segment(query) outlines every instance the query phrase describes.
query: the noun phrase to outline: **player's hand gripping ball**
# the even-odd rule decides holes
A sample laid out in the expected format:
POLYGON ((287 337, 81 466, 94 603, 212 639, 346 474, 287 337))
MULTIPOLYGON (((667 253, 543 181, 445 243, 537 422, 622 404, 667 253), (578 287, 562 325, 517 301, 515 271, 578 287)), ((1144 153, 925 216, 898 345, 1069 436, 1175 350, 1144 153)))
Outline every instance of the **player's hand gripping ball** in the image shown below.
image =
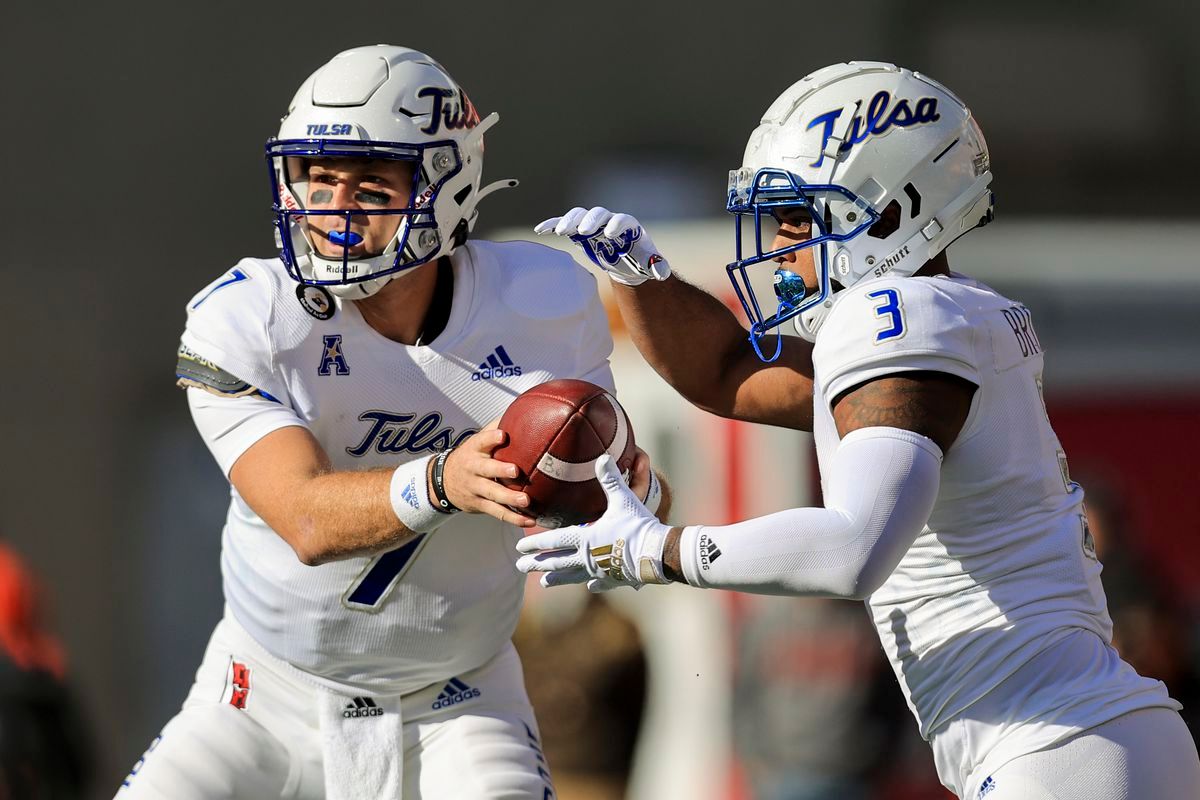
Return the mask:
POLYGON ((627 481, 636 453, 634 434, 625 411, 611 394, 601 387, 582 380, 560 379, 538 385, 518 396, 510 405, 499 422, 499 428, 508 434, 508 443, 494 452, 494 458, 517 465, 519 472, 515 479, 499 478, 507 488, 526 492, 531 504, 524 512, 536 518, 538 526, 552 528, 583 523, 599 518, 606 509, 606 497, 595 475, 595 463, 602 454, 611 454, 627 481))

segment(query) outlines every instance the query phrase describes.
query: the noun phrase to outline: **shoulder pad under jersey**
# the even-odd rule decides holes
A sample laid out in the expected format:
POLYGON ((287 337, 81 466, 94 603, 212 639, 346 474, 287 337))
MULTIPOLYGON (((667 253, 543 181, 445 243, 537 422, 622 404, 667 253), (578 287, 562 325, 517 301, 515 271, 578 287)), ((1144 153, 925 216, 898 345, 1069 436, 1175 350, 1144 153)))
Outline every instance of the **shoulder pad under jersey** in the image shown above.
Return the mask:
POLYGON ((962 307, 933 278, 888 278, 854 286, 841 292, 819 331, 813 354, 814 369, 827 401, 831 401, 847 389, 888 374, 910 371, 934 371, 952 374, 976 384, 980 383, 976 345, 978 333, 962 307))

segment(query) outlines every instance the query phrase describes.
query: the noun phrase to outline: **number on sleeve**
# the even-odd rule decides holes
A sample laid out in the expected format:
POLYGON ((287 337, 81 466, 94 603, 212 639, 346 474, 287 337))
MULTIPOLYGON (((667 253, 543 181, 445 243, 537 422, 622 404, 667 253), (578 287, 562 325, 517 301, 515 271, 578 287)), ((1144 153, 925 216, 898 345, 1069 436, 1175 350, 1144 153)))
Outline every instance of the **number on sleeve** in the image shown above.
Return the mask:
POLYGON ((877 332, 875 338, 876 344, 898 338, 904 335, 905 327, 902 302, 898 291, 894 289, 883 289, 866 294, 868 297, 879 300, 875 308, 876 317, 888 317, 888 325, 877 332))
POLYGON ((191 306, 191 310, 195 310, 213 294, 219 290, 228 286, 242 281, 249 280, 249 276, 240 269, 235 268, 229 274, 229 276, 217 282, 201 297, 191 306))
POLYGON ((370 561, 356 580, 343 595, 342 602, 349 609, 371 613, 375 613, 381 610, 383 602, 413 562, 429 538, 427 534, 421 534, 398 547, 380 554, 370 561))

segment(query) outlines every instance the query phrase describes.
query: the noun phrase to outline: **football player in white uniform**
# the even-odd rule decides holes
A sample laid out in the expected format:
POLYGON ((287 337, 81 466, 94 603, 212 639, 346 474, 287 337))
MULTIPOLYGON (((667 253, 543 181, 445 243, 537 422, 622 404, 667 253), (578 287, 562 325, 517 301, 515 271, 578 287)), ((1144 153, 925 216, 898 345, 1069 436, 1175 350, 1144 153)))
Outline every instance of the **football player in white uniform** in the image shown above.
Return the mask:
MULTIPOLYGON (((552 378, 577 377, 613 389, 607 319, 592 276, 561 252, 538 245, 467 240, 480 199, 509 180, 480 188, 484 133, 498 117, 481 118, 463 91, 433 58, 406 48, 379 45, 340 53, 302 84, 267 149, 281 259, 244 259, 191 299, 177 367, 197 427, 233 487, 221 548, 226 614, 217 626, 182 711, 170 721, 117 793, 120 800, 247 798, 552 798, 553 790, 511 638, 522 599, 524 576, 514 569, 513 545, 535 521, 520 512, 529 499, 492 479, 515 475, 515 466, 490 458, 505 436, 491 425, 518 393, 552 378)), ((640 452, 631 482, 652 506, 663 495, 640 452)))
POLYGON ((731 173, 727 203, 739 226, 737 257, 727 268, 751 321, 750 337, 718 300, 678 280, 634 218, 600 209, 575 209, 536 228, 572 237, 612 276, 624 319, 646 359, 689 400, 719 415, 814 431, 825 503, 726 526, 666 527, 615 480, 611 463, 601 470, 610 508, 596 525, 537 534, 519 543, 521 569, 542 572, 545 585, 591 580, 594 589, 675 581, 706 588, 864 599, 944 784, 963 799, 1001 800, 1200 797, 1200 768, 1196 748, 1162 682, 1141 677, 1114 651, 1098 563, 1083 513, 1083 490, 1072 479, 1042 401, 1043 350, 1026 307, 949 268, 944 248, 992 217, 990 160, 981 131, 960 99, 928 77, 884 63, 862 62, 829 66, 795 83, 773 103, 749 139, 742 168, 731 173), (757 263, 774 267, 775 303, 764 313, 745 275, 757 263), (769 333, 788 320, 811 345, 769 333))

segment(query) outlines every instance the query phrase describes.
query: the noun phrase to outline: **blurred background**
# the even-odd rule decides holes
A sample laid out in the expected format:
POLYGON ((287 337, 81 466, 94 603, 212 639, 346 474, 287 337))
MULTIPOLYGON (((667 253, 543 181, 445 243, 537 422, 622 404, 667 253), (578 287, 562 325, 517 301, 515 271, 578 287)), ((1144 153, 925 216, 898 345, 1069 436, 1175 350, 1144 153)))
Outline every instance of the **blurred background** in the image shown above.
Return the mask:
MULTIPOLYGON (((2 196, 5 372, 0 381, 0 541, 0 689, 4 716, 45 746, 0 765, 11 786, 41 763, 54 763, 63 784, 47 797, 107 798, 184 696, 221 607, 218 544, 229 489, 193 428, 171 372, 186 299, 243 256, 273 254, 263 145, 302 79, 340 49, 383 41, 424 49, 448 67, 482 112, 501 111, 502 122, 489 134, 485 178, 518 177, 522 187, 485 201, 477 236, 524 238, 533 224, 575 205, 602 204, 637 214, 681 273, 725 296, 732 227, 723 212, 726 170, 739 166, 745 138, 776 94, 814 68, 853 58, 890 60, 931 74, 964 98, 979 119, 991 148, 998 221, 949 250, 952 265, 1027 303, 1047 352, 1046 401, 1076 477, 1086 487, 1121 652, 1143 672, 1166 681, 1200 731, 1200 467, 1200 146, 1200 6, 1176 1, 982 4, 869 0, 842 6, 613 0, 600 6, 526 2, 345 4, 139 3, 8 7, 0 31, 0 133, 9 188, 2 196)), ((562 798, 896 799, 945 796, 860 605, 769 599, 654 587, 607 601, 533 591, 519 640, 562 798), (645 713, 613 711, 617 697, 645 697, 645 713)), ((716 420, 688 407, 643 366, 615 321, 617 383, 640 438, 677 486, 675 521, 717 523, 813 501, 815 479, 808 437, 716 420)))

